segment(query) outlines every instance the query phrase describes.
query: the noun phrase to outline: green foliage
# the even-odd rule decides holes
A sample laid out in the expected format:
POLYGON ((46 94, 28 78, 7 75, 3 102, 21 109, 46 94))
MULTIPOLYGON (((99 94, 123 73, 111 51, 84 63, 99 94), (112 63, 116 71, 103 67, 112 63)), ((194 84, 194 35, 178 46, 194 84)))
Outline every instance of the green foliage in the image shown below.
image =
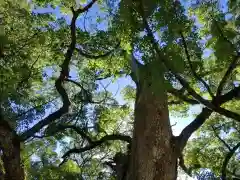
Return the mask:
MULTIPOLYGON (((138 67, 139 77, 145 88, 149 89, 157 95, 162 95, 164 91, 169 91, 173 89, 180 91, 184 97, 195 100, 185 89, 181 90, 181 85, 163 63, 163 60, 168 62, 173 70, 188 81, 190 86, 200 95, 209 100, 213 99, 204 85, 194 76, 193 71, 201 77, 215 94, 219 84, 230 64, 235 57, 239 48, 239 5, 234 1, 228 1, 227 10, 222 10, 216 1, 202 1, 184 6, 176 1, 143 1, 145 17, 143 17, 139 4, 128 0, 114 1, 97 1, 94 6, 95 10, 90 9, 85 14, 81 14, 77 21, 76 38, 77 45, 70 63, 70 78, 79 84, 65 81, 64 85, 71 102, 71 107, 68 113, 49 124, 37 133, 35 138, 24 143, 22 155, 28 179, 84 179, 114 179, 112 171, 103 163, 112 159, 116 152, 126 151, 126 144, 119 141, 109 141, 88 151, 69 157, 68 161, 60 167, 61 157, 69 148, 81 148, 92 144, 80 133, 73 129, 64 129, 59 132, 59 125, 76 126, 95 142, 108 135, 120 133, 131 134, 133 117, 132 103, 136 97, 135 86, 127 85, 121 92, 124 100, 127 104, 118 104, 119 99, 109 92, 104 80, 108 78, 113 82, 118 78, 130 74, 132 53, 142 65, 138 67), (155 46, 145 27, 144 18, 147 20, 157 42, 155 46), (154 47, 158 45, 160 57, 166 59, 160 59, 154 47), (92 16, 93 22, 86 18, 88 13, 92 16), (96 9, 100 11, 100 15, 95 14, 96 9), (230 18, 225 17, 230 14, 230 18)), ((71 41, 70 29, 65 17, 70 19, 72 15, 70 7, 76 9, 90 1, 44 0, 34 0, 28 3, 24 0, 0 1, 1 22, 0 37, 0 53, 4 53, 0 58, 0 98, 5 116, 19 135, 51 113, 59 109, 62 105, 60 97, 56 90, 54 82, 58 77, 61 65, 65 58, 65 53, 71 41), (48 7, 59 7, 61 18, 53 13, 33 13, 32 8, 48 7)), ((194 174, 201 173, 199 167, 210 169, 216 176, 220 176, 223 161, 229 150, 219 139, 220 136, 231 148, 239 142, 239 124, 218 114, 213 114, 203 126, 198 130, 185 149, 184 154, 186 165, 194 168, 194 174)), ((168 92, 169 111, 171 115, 179 117, 188 117, 190 104, 168 92)), ((238 65, 228 79, 223 89, 223 94, 228 92, 235 87, 234 83, 240 83, 240 69, 238 65)), ((239 167, 239 149, 231 159, 227 167, 229 171, 233 171, 239 167)), ((239 114, 239 100, 235 99, 221 106, 239 114)))

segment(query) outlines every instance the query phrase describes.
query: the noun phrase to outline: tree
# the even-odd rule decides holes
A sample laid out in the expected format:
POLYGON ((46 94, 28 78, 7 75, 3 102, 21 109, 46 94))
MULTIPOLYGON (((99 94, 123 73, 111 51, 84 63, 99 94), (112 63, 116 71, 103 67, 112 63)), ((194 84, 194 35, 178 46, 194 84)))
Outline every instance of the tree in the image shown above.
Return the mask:
POLYGON ((33 14, 25 1, 5 1, 1 7, 3 18, 5 34, 1 35, 1 84, 0 143, 5 179, 24 179, 24 170, 22 161, 26 160, 25 169, 29 179, 36 177, 40 179, 83 178, 108 179, 112 178, 132 180, 145 179, 176 179, 178 165, 190 175, 201 174, 201 168, 209 168, 215 175, 224 179, 237 177, 239 148, 239 77, 239 19, 237 5, 231 0, 222 10, 220 1, 198 1, 194 4, 182 4, 178 1, 136 1, 132 0, 112 1, 100 1, 94 0, 87 2, 82 6, 77 2, 35 0, 31 4, 45 7, 48 3, 53 7, 60 5, 61 13, 68 14, 71 18, 69 26, 63 18, 55 20, 51 14, 33 14), (128 100, 135 99, 134 114, 131 110, 131 105, 120 105, 106 89, 98 87, 106 78, 131 76, 136 88, 128 86, 123 93, 128 100), (177 137, 173 135, 169 116, 171 112, 182 112, 185 116, 191 105, 197 105, 201 111, 189 125, 185 127, 177 137), (86 14, 94 8, 102 10, 94 25, 103 21, 109 24, 104 30, 92 29, 87 33, 86 27, 76 26, 77 22, 81 23, 86 14), (64 137, 70 138, 72 148, 64 151, 63 160, 57 169, 58 158, 53 149, 57 143, 64 144, 64 137), (46 68, 60 72, 57 76, 48 77, 46 68), (32 148, 39 161, 29 159, 32 148), (74 80, 69 74, 74 68, 78 75, 74 80), (20 39, 19 28, 24 33, 20 39), (46 144, 52 148, 41 149, 46 144), (206 50, 210 51, 210 55, 206 56, 206 50), (96 165, 100 162, 105 162, 100 166, 96 165), (133 134, 131 124, 133 119, 133 134), (20 155, 22 150, 26 155, 20 155), (24 144, 23 151, 20 143, 24 144), (204 148, 210 144, 211 148, 204 148), (194 132, 194 138, 190 139, 194 132))

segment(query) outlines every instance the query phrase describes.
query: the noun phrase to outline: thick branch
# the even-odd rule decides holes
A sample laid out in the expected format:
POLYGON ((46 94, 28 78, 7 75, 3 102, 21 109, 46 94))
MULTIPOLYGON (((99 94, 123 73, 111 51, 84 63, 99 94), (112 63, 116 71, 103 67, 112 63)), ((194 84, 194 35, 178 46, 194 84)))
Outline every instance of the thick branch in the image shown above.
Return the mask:
POLYGON ((77 153, 81 153, 95 148, 107 142, 107 141, 118 140, 124 141, 130 143, 131 143, 131 138, 130 136, 115 134, 111 135, 107 135, 100 139, 101 140, 94 141, 88 145, 82 148, 75 148, 71 149, 65 153, 62 157, 62 158, 66 158, 70 156, 72 154, 77 153))
POLYGON ((191 178, 192 176, 191 169, 186 167, 186 166, 184 162, 184 158, 182 154, 179 158, 179 165, 185 173, 189 175, 191 178))
POLYGON ((94 4, 94 3, 98 1, 96 0, 92 0, 91 2, 84 7, 83 8, 79 8, 76 12, 77 16, 78 15, 89 10, 94 4))
POLYGON ((206 120, 207 119, 209 118, 212 112, 212 111, 207 108, 203 108, 202 112, 196 117, 194 121, 192 121, 189 125, 185 127, 179 136, 177 137, 178 139, 180 151, 181 152, 184 148, 188 140, 193 133, 194 132, 200 127, 201 127, 206 120))
POLYGON ((180 75, 176 74, 175 75, 182 85, 188 92, 190 94, 197 100, 202 104, 206 106, 207 108, 220 114, 226 117, 231 118, 239 122, 240 122, 240 115, 234 112, 232 112, 228 110, 221 107, 220 108, 220 104, 211 102, 203 98, 190 87, 190 86, 180 75))
MULTIPOLYGON (((194 121, 192 121, 189 125, 185 127, 181 133, 177 138, 179 138, 178 142, 179 142, 180 151, 182 151, 186 144, 188 140, 192 134, 194 132, 199 128, 200 128, 205 121, 209 118, 212 112, 213 111, 207 108, 203 108, 202 112, 196 117, 194 121)), ((214 102, 217 103, 219 106, 239 96, 239 94, 240 86, 238 87, 237 87, 227 93, 226 94, 219 97, 218 102, 214 102)))
POLYGON ((36 124, 31 128, 23 133, 20 137, 22 141, 24 141, 31 137, 42 128, 48 124, 58 119, 63 115, 68 112, 70 105, 70 101, 68 97, 68 95, 62 84, 64 82, 65 78, 69 77, 69 66, 76 44, 76 21, 80 13, 87 11, 88 9, 92 7, 92 6, 96 0, 93 0, 86 6, 82 9, 78 9, 77 11, 74 11, 72 7, 73 16, 72 18, 70 27, 71 31, 71 42, 65 55, 65 58, 61 66, 61 72, 58 78, 55 82, 55 85, 56 89, 60 95, 63 103, 62 107, 58 110, 36 124))
POLYGON ((236 150, 240 147, 240 141, 238 144, 231 149, 232 150, 228 152, 225 158, 223 163, 221 172, 222 174, 222 180, 227 180, 226 173, 227 166, 231 158, 234 154, 236 150))
POLYGON ((198 75, 194 69, 190 58, 190 54, 189 54, 186 41, 184 36, 182 32, 180 32, 180 33, 183 43, 184 48, 188 63, 190 67, 190 69, 194 77, 203 84, 211 96, 212 97, 214 97, 214 95, 211 90, 207 83, 198 75))
POLYGON ((182 93, 185 91, 174 89, 174 88, 170 90, 167 91, 170 93, 180 99, 190 104, 199 104, 199 102, 193 99, 189 98, 185 95, 182 93))
POLYGON ((240 115, 236 113, 230 111, 215 105, 216 104, 212 104, 210 101, 206 100, 199 95, 194 89, 190 87, 189 83, 180 75, 176 73, 174 72, 176 72, 171 66, 165 58, 160 51, 158 47, 158 43, 157 43, 151 30, 145 17, 144 16, 143 6, 141 4, 140 7, 144 24, 147 31, 148 36, 149 36, 152 43, 157 54, 165 66, 176 78, 180 83, 188 92, 191 95, 198 101, 204 105, 209 109, 217 112, 220 114, 238 121, 240 121, 240 115))

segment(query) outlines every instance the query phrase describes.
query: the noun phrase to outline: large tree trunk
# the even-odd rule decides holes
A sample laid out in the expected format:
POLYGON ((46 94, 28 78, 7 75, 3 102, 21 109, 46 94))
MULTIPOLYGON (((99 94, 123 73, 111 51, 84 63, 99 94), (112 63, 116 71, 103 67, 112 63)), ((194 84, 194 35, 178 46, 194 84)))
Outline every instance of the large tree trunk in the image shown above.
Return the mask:
POLYGON ((24 175, 24 171, 23 167, 21 163, 20 148, 20 142, 13 130, 10 128, 6 121, 2 120, 0 124, 0 147, 2 155, 2 159, 5 173, 4 174, 4 179, 7 180, 23 180, 25 179, 24 175))
POLYGON ((141 78, 139 84, 137 88, 137 94, 135 106, 135 115, 134 130, 130 162, 130 166, 127 175, 127 180, 172 180, 176 179, 177 175, 177 153, 174 151, 173 138, 169 117, 167 101, 167 95, 164 89, 158 92, 152 88, 153 83, 161 83, 162 78, 155 78, 143 77, 142 81, 141 83, 141 78), (148 80, 152 78, 152 81, 148 80))

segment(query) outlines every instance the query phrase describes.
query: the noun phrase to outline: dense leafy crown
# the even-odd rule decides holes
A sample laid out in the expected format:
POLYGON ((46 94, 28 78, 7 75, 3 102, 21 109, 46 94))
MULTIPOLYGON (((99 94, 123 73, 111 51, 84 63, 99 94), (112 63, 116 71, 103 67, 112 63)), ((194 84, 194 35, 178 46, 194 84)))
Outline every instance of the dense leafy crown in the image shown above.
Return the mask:
MULTIPOLYGON (((0 92, 0 105, 11 126, 23 139, 23 155, 28 179, 114 179, 115 175, 109 164, 117 152, 127 152, 126 142, 130 142, 133 117, 133 102, 135 98, 135 86, 144 77, 147 82, 155 82, 153 87, 155 92, 168 91, 168 101, 171 117, 184 117, 195 118, 192 106, 196 107, 199 111, 204 110, 203 106, 207 107, 214 97, 238 90, 240 81, 239 42, 240 14, 239 9, 240 3, 234 0, 224 1, 169 1, 144 0, 140 2, 132 0, 101 0, 97 1, 71 0, 8 0, 0 2, 0 92), (119 79, 128 78, 132 76, 132 80, 117 94, 109 87, 119 79), (191 93, 184 87, 181 78, 185 79, 189 85, 202 99, 191 93), (63 112, 57 121, 51 119, 50 115, 64 110, 65 107, 68 111, 67 115, 63 112), (62 90, 57 84, 59 79, 62 84, 61 76, 65 76, 62 90), (141 70, 142 65, 148 66, 146 72, 141 70), (150 77, 146 76, 150 71, 154 75, 150 77), (64 105, 67 101, 71 106, 64 105), (76 21, 76 27, 71 23, 76 21), (63 95, 66 91, 67 97, 63 95)), ((239 176, 240 170, 239 158, 240 126, 239 121, 240 107, 238 99, 233 98, 229 102, 223 100, 218 104, 222 106, 215 110, 202 127, 194 134, 184 150, 184 155, 182 159, 182 169, 192 175, 198 175, 204 179, 203 169, 209 169, 213 174, 204 175, 219 178, 224 170, 232 177, 239 176), (235 114, 226 114, 227 110, 235 114)))

